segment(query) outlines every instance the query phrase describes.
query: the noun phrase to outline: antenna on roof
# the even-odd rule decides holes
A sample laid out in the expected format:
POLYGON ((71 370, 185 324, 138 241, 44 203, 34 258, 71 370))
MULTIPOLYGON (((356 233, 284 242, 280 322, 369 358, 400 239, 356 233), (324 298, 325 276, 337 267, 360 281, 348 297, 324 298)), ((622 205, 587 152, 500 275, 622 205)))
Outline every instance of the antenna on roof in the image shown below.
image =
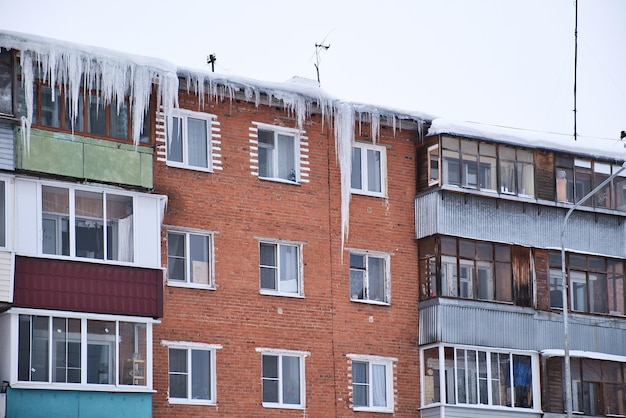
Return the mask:
POLYGON ((215 53, 211 53, 207 58, 207 64, 210 64, 211 66, 211 71, 214 72, 214 65, 217 59, 215 53))
POLYGON ((315 69, 316 67, 318 85, 321 86, 319 70, 320 60, 320 50, 322 49, 327 50, 330 48, 330 44, 326 45, 322 43, 318 44, 316 42, 315 46, 316 50, 315 49, 316 58, 315 69))

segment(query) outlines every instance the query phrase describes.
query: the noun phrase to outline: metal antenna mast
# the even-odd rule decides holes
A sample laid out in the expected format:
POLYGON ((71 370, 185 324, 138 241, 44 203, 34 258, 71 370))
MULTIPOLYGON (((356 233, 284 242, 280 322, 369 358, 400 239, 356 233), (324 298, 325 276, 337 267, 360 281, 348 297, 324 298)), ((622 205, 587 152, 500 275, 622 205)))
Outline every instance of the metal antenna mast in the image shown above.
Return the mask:
POLYGON ((215 53, 211 53, 207 58, 207 64, 210 64, 211 66, 211 71, 214 72, 214 65, 217 59, 215 53))
POLYGON ((315 49, 316 58, 315 69, 316 67, 318 85, 321 86, 319 69, 320 63, 320 49, 328 50, 330 48, 330 44, 326 45, 322 44, 317 44, 316 42, 315 46, 316 50, 315 49))

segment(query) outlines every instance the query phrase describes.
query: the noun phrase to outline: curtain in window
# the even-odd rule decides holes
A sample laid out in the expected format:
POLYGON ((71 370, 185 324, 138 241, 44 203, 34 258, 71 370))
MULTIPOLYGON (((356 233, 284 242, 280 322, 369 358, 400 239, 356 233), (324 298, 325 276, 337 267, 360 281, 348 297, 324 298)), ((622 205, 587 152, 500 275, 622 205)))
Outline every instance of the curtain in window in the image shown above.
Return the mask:
POLYGON ((381 155, 380 151, 367 149, 368 185, 368 191, 377 192, 381 192, 381 155))
POLYGON ((187 118, 187 132, 188 136, 187 140, 188 144, 188 157, 189 165, 199 167, 208 167, 207 136, 207 122, 206 120, 191 118, 187 118))
POLYGON ((191 399, 202 399, 207 400, 211 399, 211 391, 210 378, 211 374, 210 367, 210 351, 202 350, 192 350, 192 388, 191 399))
POLYGON ((383 407, 387 407, 386 380, 386 365, 374 364, 372 366, 373 401, 373 406, 383 407))
POLYGON ((293 136, 284 135, 278 134, 277 136, 278 170, 277 177, 283 179, 291 181, 296 181, 295 162, 295 141, 293 136))
POLYGON ((386 301, 385 292, 385 259, 374 257, 368 257, 368 281, 369 299, 376 301, 386 301))
POLYGON ((284 292, 297 293, 299 292, 298 285, 298 260, 297 247, 289 245, 280 245, 280 291, 284 292))
POLYGON ((170 130, 168 126, 167 132, 171 132, 171 136, 168 141, 167 148, 167 160, 175 162, 183 162, 183 158, 182 129, 182 119, 177 117, 172 117, 172 126, 170 130))
POLYGON ((116 260, 123 261, 132 262, 134 258, 133 243, 133 215, 129 215, 127 218, 119 219, 117 223, 118 227, 118 258, 111 258, 116 260))
POLYGON ((288 404, 301 404, 300 395, 300 358, 292 356, 283 356, 282 361, 283 396, 283 403, 288 404))

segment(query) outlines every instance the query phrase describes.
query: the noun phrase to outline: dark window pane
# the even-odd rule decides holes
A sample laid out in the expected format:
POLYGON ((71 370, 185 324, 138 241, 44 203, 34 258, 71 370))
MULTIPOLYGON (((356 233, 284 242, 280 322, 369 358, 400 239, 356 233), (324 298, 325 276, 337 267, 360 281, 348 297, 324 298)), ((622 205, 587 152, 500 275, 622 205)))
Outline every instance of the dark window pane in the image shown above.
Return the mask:
POLYGON ((183 149, 182 126, 182 118, 172 117, 172 126, 167 128, 168 134, 171 132, 171 137, 168 138, 167 149, 167 160, 182 163, 183 161, 183 149))
POLYGON ((363 188, 362 183, 362 171, 361 148, 353 147, 352 152, 352 160, 351 183, 351 187, 354 189, 359 189, 359 190, 363 188))

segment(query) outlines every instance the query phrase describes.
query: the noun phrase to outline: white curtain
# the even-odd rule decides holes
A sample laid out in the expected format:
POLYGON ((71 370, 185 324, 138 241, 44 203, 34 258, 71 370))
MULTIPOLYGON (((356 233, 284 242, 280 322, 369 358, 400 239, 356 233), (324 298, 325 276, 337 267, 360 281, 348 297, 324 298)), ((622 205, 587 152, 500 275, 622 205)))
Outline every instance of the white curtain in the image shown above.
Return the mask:
POLYGON ((134 249, 133 236, 133 214, 118 220, 118 255, 117 260, 131 262, 134 260, 134 254, 133 247, 134 249))
POLYGON ((277 177, 285 180, 296 181, 295 162, 295 140, 293 136, 290 136, 278 134, 277 137, 278 170, 277 177))
POLYGON ((298 256, 297 247, 289 245, 280 245, 280 291, 282 292, 299 293, 298 284, 298 256))
POLYGON ((372 374, 373 396, 373 406, 387 407, 386 380, 386 365, 374 364, 372 366, 372 374))
POLYGON ((207 136, 207 121, 199 119, 189 118, 187 119, 188 147, 188 160, 190 165, 198 167, 208 167, 207 136))

